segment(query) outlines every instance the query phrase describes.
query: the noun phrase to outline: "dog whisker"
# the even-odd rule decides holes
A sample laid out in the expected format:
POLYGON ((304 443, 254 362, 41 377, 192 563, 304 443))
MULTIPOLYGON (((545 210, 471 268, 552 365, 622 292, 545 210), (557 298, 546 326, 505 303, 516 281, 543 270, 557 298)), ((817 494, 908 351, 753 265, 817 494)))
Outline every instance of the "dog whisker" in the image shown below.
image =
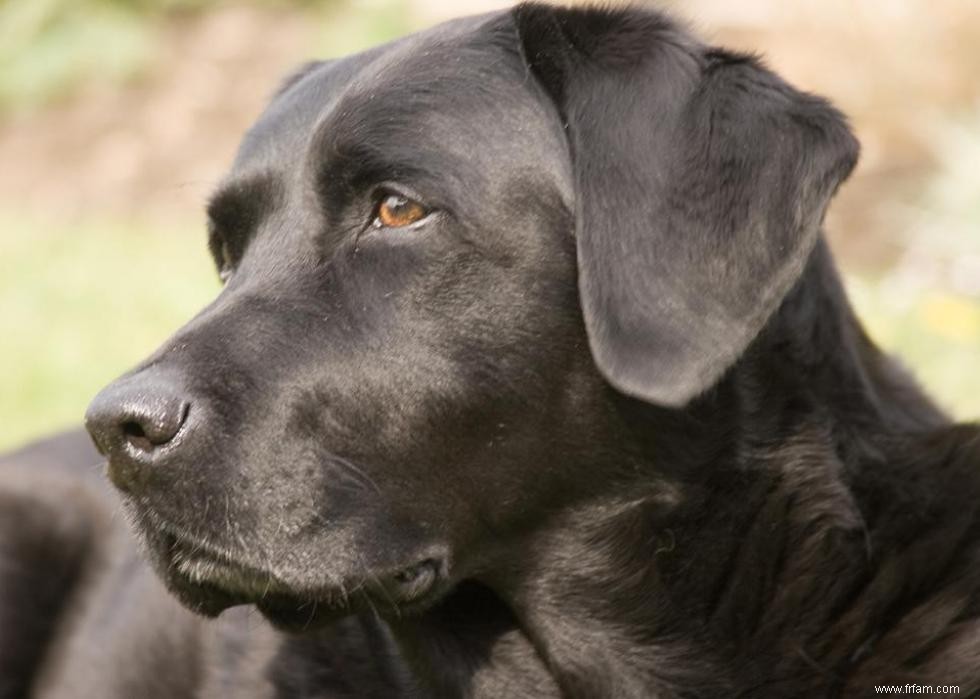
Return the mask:
POLYGON ((377 483, 368 473, 348 459, 332 454, 325 461, 326 466, 339 466, 341 473, 351 476, 353 480, 363 486, 367 486, 374 490, 377 494, 381 495, 381 490, 377 483))

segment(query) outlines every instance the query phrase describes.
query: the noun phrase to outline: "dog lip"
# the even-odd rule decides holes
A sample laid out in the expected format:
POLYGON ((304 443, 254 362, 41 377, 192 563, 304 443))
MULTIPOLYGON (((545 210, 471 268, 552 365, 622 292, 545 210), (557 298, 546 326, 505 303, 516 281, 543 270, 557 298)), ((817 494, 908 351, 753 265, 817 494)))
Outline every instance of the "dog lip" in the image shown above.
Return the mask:
POLYGON ((208 616, 213 616, 232 606, 253 604, 274 626, 286 631, 304 630, 335 621, 354 612, 358 606, 367 605, 377 613, 389 612, 398 616, 419 612, 429 607, 449 585, 448 558, 442 546, 420 553, 413 563, 387 567, 387 571, 365 570, 342 584, 309 587, 292 585, 271 571, 242 560, 234 554, 173 529, 156 516, 154 529, 147 532, 148 540, 164 565, 169 586, 186 605, 208 616))
POLYGON ((173 569, 179 576, 192 583, 216 588, 232 596, 248 598, 265 596, 271 593, 288 593, 288 587, 271 572, 237 561, 225 552, 219 551, 211 547, 188 541, 182 537, 168 533, 165 539, 167 552, 173 569))

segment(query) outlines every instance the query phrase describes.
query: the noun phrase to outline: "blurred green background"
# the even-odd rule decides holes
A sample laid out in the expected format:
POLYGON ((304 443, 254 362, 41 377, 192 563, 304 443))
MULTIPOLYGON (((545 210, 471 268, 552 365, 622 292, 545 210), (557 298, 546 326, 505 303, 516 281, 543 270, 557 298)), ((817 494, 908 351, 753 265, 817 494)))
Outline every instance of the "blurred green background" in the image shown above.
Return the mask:
MULTIPOLYGON (((213 296, 219 287, 206 252, 201 205, 233 156, 236 143, 282 75, 304 59, 343 54, 455 15, 503 6, 494 0, 269 0, 235 4, 182 0, 2 0, 0 14, 0 448, 10 447, 58 428, 78 424, 88 400, 99 387, 145 355, 213 296)), ((878 342, 900 355, 945 407, 962 419, 980 418, 980 87, 980 2, 944 0, 941 8, 916 0, 876 3, 794 0, 678 0, 667 3, 713 41, 766 54, 769 64, 798 85, 831 98, 851 117, 864 147, 860 167, 832 206, 827 226, 856 305, 878 342)))

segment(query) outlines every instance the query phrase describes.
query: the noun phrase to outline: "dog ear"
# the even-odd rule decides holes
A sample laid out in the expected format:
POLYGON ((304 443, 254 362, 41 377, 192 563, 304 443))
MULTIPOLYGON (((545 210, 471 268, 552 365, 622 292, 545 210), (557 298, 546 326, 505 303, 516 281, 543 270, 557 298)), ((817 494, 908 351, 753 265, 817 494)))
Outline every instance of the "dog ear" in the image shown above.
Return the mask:
POLYGON ((575 180, 579 290, 592 353, 600 371, 619 391, 664 406, 681 406, 716 383, 745 350, 797 280, 817 239, 827 202, 857 161, 858 145, 841 114, 823 100, 794 89, 750 57, 708 49, 660 14, 634 9, 561 8, 527 3, 513 10, 524 61, 558 108, 566 130, 575 180))

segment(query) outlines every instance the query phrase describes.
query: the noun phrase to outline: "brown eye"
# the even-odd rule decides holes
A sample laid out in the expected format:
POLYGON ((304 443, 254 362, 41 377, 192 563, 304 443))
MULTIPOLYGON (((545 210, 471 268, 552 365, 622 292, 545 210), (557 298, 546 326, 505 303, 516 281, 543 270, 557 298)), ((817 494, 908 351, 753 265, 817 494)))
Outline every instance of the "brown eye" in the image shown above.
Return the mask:
POLYGON ((389 194, 384 197, 378 205, 375 221, 378 225, 390 228, 398 228, 410 225, 424 218, 428 212, 420 203, 398 194, 389 194))

